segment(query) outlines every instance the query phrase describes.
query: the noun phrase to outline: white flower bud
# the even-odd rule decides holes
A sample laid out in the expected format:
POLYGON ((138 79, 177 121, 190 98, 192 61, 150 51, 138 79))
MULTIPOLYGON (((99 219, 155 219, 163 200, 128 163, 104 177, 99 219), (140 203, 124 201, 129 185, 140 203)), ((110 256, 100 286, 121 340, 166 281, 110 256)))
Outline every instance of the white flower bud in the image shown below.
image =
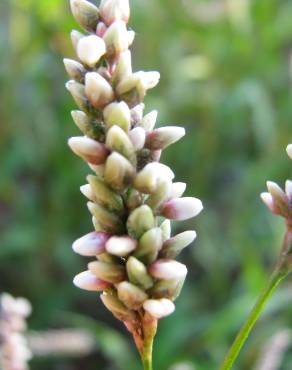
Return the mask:
POLYGON ((157 162, 152 162, 145 166, 137 175, 134 181, 134 187, 138 190, 144 193, 149 194, 154 193, 157 189, 160 179, 163 179, 171 181, 174 177, 174 174, 171 169, 167 166, 157 162))
POLYGON ((188 197, 182 198, 176 198, 172 199, 165 203, 161 211, 161 215, 169 219, 174 220, 185 220, 196 216, 202 211, 203 207, 201 200, 196 198, 188 197))
POLYGON ((289 144, 286 149, 287 153, 291 160, 292 158, 292 144, 289 144))
POLYGON ((111 254, 117 256, 121 257, 125 257, 136 249, 138 242, 134 239, 128 236, 113 236, 107 241, 106 246, 106 251, 111 254))
POLYGON ((162 150, 181 139, 185 134, 185 129, 181 127, 173 126, 169 126, 165 127, 159 128, 147 134, 146 143, 146 147, 147 147, 152 150, 157 150, 161 149, 162 150))
POLYGON ((111 24, 111 25, 104 34, 103 39, 106 45, 107 53, 109 56, 113 55, 117 58, 120 54, 128 49, 128 32, 125 23, 121 21, 115 21, 115 22, 111 24))
POLYGON ((272 195, 268 192, 264 192, 260 194, 262 200, 270 210, 271 210, 274 214, 276 210, 275 208, 273 199, 272 195))
POLYGON ((133 30, 129 30, 127 33, 128 39, 128 47, 129 47, 133 44, 135 37, 135 32, 133 30))
POLYGON ((68 59, 69 58, 64 58, 63 60, 65 67, 66 71, 70 77, 71 78, 77 81, 81 82, 84 78, 86 71, 86 70, 82 64, 74 60, 68 59))
POLYGON ((92 191, 91 186, 89 184, 85 184, 85 185, 80 186, 80 190, 83 195, 88 199, 92 201, 94 201, 94 195, 92 191))
POLYGON ((168 259, 161 259, 156 261, 149 266, 148 270, 151 275, 152 276, 157 279, 171 280, 172 279, 183 279, 186 277, 187 273, 187 269, 185 265, 181 263, 174 260, 168 259))
POLYGON ((146 136, 145 130, 141 127, 137 127, 135 128, 129 132, 129 137, 136 151, 138 151, 142 149, 144 147, 146 136))
POLYGON ((292 198, 292 181, 290 180, 286 180, 285 185, 285 190, 286 194, 290 201, 292 198))
POLYGON ((88 1, 84 0, 70 0, 71 10, 73 15, 76 20, 82 27, 90 32, 93 31, 95 32, 96 28, 99 18, 99 13, 98 8, 88 1))
POLYGON ((100 59, 106 52, 106 47, 105 43, 102 38, 99 37, 95 35, 91 35, 83 37, 79 40, 77 47, 77 54, 81 61, 91 67, 93 67, 98 63, 100 59))
POLYGON ((102 280, 98 278, 92 273, 89 271, 85 271, 75 276, 73 282, 75 286, 81 289, 91 291, 103 291, 107 289, 111 286, 111 284, 102 280))
POLYGON ((132 70, 131 51, 127 50, 120 55, 118 62, 113 74, 112 80, 114 85, 115 85, 132 74, 132 70))
POLYGON ((80 32, 76 30, 72 30, 70 35, 71 37, 71 41, 73 46, 76 51, 77 51, 77 47, 80 40, 80 39, 84 37, 85 35, 80 32))
POLYGON ((104 145, 94 140, 84 136, 85 137, 73 137, 68 140, 68 144, 73 152, 82 158, 86 161, 92 164, 96 165, 104 163, 108 155, 108 151, 104 145))
POLYGON ((156 300, 152 299, 148 300, 145 301, 143 305, 144 310, 146 311, 152 316, 157 319, 159 319, 169 315, 174 312, 175 308, 174 304, 171 300, 163 298, 162 299, 156 300))
POLYGON ((154 110, 145 115, 139 124, 139 126, 143 127, 146 131, 152 131, 155 126, 157 119, 158 115, 158 111, 156 110, 154 110))
POLYGON ((181 182, 177 182, 172 184, 172 188, 170 196, 171 200, 173 198, 180 198, 184 193, 186 189, 186 183, 181 182))
POLYGON ((88 110, 88 101, 85 94, 85 86, 80 83, 73 80, 71 80, 66 83, 66 88, 71 94, 74 100, 80 109, 86 111, 88 110))
POLYGON ((95 72, 88 72, 85 77, 85 92, 88 98, 92 105, 96 108, 102 108, 106 105, 110 103, 114 98, 114 93, 110 84, 99 74, 95 72))
POLYGON ((128 132, 130 128, 131 124, 131 114, 130 110, 128 106, 125 102, 113 102, 105 107, 103 114, 107 129, 113 126, 114 125, 116 125, 120 127, 126 132, 128 132))
POLYGON ((72 248, 74 252, 83 256, 95 256, 105 252, 105 247, 106 243, 110 237, 110 235, 104 232, 92 232, 78 239, 73 243, 72 248))
POLYGON ((130 11, 129 0, 102 0, 99 8, 100 10, 100 14, 102 18, 107 25, 109 25, 118 20, 122 20, 127 24, 130 16, 130 11))
POLYGON ((135 105, 142 101, 144 98, 147 90, 152 88, 156 86, 159 82, 160 76, 159 72, 153 71, 146 72, 142 71, 139 71, 127 77, 123 78, 117 86, 116 90, 118 95, 125 97, 125 94, 128 94, 133 91, 137 91, 133 95, 133 97, 128 98, 130 104, 135 105), (134 99, 135 101, 136 104, 134 104, 134 99))

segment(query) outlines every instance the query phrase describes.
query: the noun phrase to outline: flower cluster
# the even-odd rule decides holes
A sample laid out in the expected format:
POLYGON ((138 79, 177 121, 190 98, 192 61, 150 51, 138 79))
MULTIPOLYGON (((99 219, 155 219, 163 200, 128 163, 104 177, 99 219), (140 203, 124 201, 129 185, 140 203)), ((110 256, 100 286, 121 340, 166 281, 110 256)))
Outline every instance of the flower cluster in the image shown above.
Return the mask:
POLYGON ((147 317, 156 320, 172 313, 175 309, 174 302, 181 290, 187 273, 187 267, 175 260, 179 253, 196 238, 195 231, 187 231, 171 237, 171 220, 185 220, 199 214, 203 208, 200 199, 189 197, 182 197, 187 185, 180 182, 173 182, 175 175, 169 167, 158 162, 163 150, 183 137, 186 131, 181 127, 172 126, 156 128, 157 110, 145 114, 143 101, 147 91, 158 84, 160 76, 158 72, 132 71, 130 47, 136 34, 127 28, 130 12, 128 0, 102 0, 99 8, 85 0, 71 0, 71 10, 76 20, 89 34, 72 31, 71 36, 79 61, 64 59, 65 67, 71 79, 66 86, 80 109, 72 112, 73 119, 84 136, 70 138, 68 143, 73 152, 86 161, 94 173, 87 177, 88 183, 81 187, 81 192, 89 199, 88 207, 93 219, 94 231, 75 241, 72 249, 81 256, 96 257, 95 261, 89 263, 88 270, 77 275, 74 280, 75 285, 83 289, 102 292, 101 298, 105 306, 137 336, 143 336, 143 326, 141 322, 147 317))
MULTIPOLYGON (((285 184, 285 192, 277 183, 270 181, 267 182, 267 186, 268 192, 263 192, 261 195, 262 200, 267 206, 274 214, 279 215, 285 218, 288 225, 292 226, 292 180, 287 180, 285 184)), ((292 144, 288 145, 286 150, 289 157, 292 159, 292 144)))
POLYGON ((27 342, 23 334, 23 333, 26 328, 26 318, 31 314, 31 305, 25 298, 19 298, 15 299, 11 295, 3 293, 0 297, 0 367, 4 370, 28 370, 27 364, 31 357, 31 353, 27 346, 27 342))

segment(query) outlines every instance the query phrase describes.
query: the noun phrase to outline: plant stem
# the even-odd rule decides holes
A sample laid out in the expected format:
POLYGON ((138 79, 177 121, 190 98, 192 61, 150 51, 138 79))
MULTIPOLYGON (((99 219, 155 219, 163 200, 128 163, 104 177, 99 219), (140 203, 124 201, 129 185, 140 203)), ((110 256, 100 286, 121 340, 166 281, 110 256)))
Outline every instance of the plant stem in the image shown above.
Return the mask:
POLYGON ((255 305, 241 329, 235 339, 233 343, 220 368, 220 370, 230 370, 232 367, 248 337, 251 331, 261 314, 266 304, 274 291, 283 279, 287 276, 288 272, 287 271, 283 271, 277 267, 273 273, 270 279, 268 284, 262 292, 259 297, 255 305))
POLYGON ((153 370, 152 365, 152 356, 153 344, 153 340, 155 338, 152 338, 152 339, 149 343, 145 343, 144 350, 142 354, 141 354, 144 370, 153 370))
POLYGON ((143 318, 143 324, 144 340, 143 347, 140 353, 144 369, 145 370, 153 370, 152 364, 153 344, 157 329, 157 320, 152 317, 148 314, 146 313, 143 318))

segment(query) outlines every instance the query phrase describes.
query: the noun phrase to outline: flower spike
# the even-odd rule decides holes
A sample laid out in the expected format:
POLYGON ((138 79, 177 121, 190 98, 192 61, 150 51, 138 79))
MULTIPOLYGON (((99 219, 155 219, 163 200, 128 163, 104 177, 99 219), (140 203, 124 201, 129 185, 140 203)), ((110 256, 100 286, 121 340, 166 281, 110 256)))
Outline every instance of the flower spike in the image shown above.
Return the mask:
POLYGON ((184 128, 177 126, 155 127, 158 115, 156 110, 144 113, 144 98, 147 92, 158 84, 161 75, 156 71, 133 71, 130 47, 134 40, 135 33, 127 27, 130 13, 129 0, 101 0, 99 7, 86 0, 70 0, 73 16, 87 34, 72 30, 71 39, 79 61, 65 58, 64 63, 70 79, 66 86, 80 109, 72 112, 73 120, 84 136, 70 138, 68 143, 73 152, 87 163, 94 173, 87 177, 87 184, 81 186, 80 191, 89 200, 88 208, 92 216, 94 230, 73 242, 73 250, 79 255, 97 258, 88 264, 88 270, 77 275, 74 279, 75 286, 88 291, 102 292, 101 299, 104 305, 120 320, 133 335, 135 342, 142 357, 149 356, 149 340, 153 340, 158 320, 171 314, 175 309, 174 302, 182 290, 188 267, 174 260, 184 248, 193 242, 196 237, 195 231, 187 231, 171 236, 171 220, 184 220, 197 216, 204 207, 198 198, 182 198, 187 184, 174 182, 175 174, 169 167, 159 162, 162 151, 186 135, 184 128))

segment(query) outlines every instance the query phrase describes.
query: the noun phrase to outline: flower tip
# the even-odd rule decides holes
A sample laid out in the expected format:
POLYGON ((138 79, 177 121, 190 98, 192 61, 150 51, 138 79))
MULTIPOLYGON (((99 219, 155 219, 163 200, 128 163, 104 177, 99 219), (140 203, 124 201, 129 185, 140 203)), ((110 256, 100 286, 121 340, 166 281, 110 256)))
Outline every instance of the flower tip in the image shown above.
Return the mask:
POLYGON ((152 299, 146 300, 143 305, 144 310, 146 311, 152 316, 157 319, 159 319, 167 316, 171 314, 175 311, 175 306, 173 302, 171 300, 163 298, 158 300, 152 299))
POLYGON ((74 285, 79 288, 84 290, 93 291, 102 291, 108 288, 111 284, 104 281, 98 278, 92 273, 89 271, 84 271, 74 277, 73 282, 74 285))
POLYGON ((273 206, 273 200, 272 195, 268 192, 264 192, 260 194, 260 196, 263 202, 271 209, 273 206))
POLYGON ((292 144, 289 144, 286 149, 287 153, 291 160, 292 158, 292 144))

